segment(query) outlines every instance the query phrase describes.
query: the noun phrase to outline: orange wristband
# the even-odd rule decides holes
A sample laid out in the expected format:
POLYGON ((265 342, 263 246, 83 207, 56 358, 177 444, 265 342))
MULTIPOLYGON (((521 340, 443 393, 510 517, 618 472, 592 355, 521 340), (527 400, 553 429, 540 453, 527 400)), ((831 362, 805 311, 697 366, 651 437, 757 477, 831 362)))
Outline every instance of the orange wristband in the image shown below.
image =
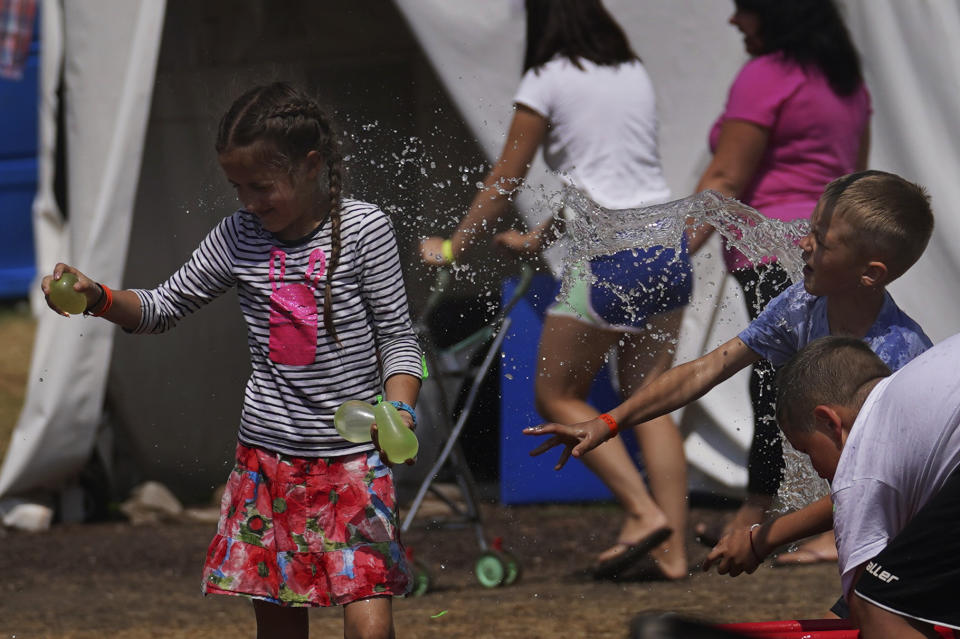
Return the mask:
POLYGON ((111 307, 113 302, 112 290, 105 285, 97 283, 102 288, 104 299, 102 308, 98 311, 88 313, 94 317, 100 317, 107 313, 111 307))
POLYGON ((603 420, 607 425, 614 437, 618 434, 618 426, 615 420, 608 413, 604 413, 599 415, 599 419, 603 420))

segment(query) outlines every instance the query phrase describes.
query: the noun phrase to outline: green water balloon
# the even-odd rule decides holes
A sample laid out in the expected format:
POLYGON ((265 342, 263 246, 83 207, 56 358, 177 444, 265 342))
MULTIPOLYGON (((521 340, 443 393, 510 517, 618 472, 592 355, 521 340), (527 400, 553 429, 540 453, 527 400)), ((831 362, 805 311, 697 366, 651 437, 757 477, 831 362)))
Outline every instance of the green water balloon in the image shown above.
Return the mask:
POLYGON ((417 438, 413 431, 406 426, 395 407, 391 403, 383 402, 374 406, 374 412, 377 428, 379 447, 386 455, 389 461, 394 464, 404 463, 406 460, 415 458, 419 447, 417 438))
POLYGON ((371 404, 357 400, 348 400, 339 407, 334 416, 334 423, 335 427, 342 437, 348 441, 355 443, 362 443, 371 441, 371 427, 375 420, 374 408, 371 404))
POLYGON ((78 278, 72 273, 67 272, 62 274, 59 279, 51 281, 50 285, 49 298, 57 308, 71 314, 81 314, 87 309, 87 300, 84 294, 74 290, 73 286, 78 282, 78 278))

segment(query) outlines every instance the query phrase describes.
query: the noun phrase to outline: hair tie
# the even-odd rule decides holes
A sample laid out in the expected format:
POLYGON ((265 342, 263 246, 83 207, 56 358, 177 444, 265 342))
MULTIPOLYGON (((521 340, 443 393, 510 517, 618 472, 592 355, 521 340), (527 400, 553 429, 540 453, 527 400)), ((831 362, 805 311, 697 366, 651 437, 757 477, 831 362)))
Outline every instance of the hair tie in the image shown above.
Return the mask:
POLYGON ((101 290, 101 296, 95 304, 85 311, 85 314, 95 317, 100 317, 106 314, 112 306, 113 302, 113 295, 111 289, 105 285, 97 283, 101 290), (102 308, 98 311, 93 311, 104 297, 104 299, 102 308))
POLYGON ((445 265, 452 265, 455 260, 451 239, 444 239, 441 245, 441 256, 445 265))

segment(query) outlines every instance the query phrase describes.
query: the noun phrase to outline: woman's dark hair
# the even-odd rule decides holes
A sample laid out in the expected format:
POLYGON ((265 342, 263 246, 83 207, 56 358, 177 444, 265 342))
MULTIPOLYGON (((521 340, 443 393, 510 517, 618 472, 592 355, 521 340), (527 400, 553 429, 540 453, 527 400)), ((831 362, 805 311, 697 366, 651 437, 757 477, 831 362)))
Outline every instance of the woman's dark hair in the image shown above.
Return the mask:
POLYGON ((841 96, 851 95, 862 83, 862 74, 859 55, 839 12, 833 0, 735 0, 736 9, 756 14, 760 22, 760 38, 765 53, 781 52, 786 58, 804 66, 813 65, 823 73, 835 93, 841 96))
POLYGON ((558 55, 566 56, 574 65, 582 69, 578 59, 583 58, 599 65, 613 65, 639 59, 631 48, 624 32, 605 8, 600 0, 525 0, 526 12, 526 48, 523 68, 524 72, 540 67, 558 55))
POLYGON ((327 163, 328 191, 330 210, 332 252, 327 264, 327 281, 325 289, 324 326, 330 336, 338 341, 330 310, 332 306, 332 278, 341 256, 340 215, 343 168, 339 144, 329 119, 315 100, 286 83, 278 82, 268 85, 254 87, 236 99, 220 121, 215 146, 218 154, 264 142, 265 161, 280 167, 292 175, 310 151, 316 150, 327 163))

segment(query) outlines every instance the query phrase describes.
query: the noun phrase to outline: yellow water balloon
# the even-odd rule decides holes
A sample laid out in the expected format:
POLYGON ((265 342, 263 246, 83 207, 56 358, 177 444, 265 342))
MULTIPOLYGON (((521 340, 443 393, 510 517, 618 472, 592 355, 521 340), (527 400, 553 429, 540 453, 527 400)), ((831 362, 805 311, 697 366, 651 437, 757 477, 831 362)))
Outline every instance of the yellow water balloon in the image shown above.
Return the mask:
POLYGON ((73 274, 68 272, 62 274, 59 279, 51 281, 50 286, 49 298, 57 308, 71 314, 81 314, 87 309, 87 300, 84 294, 73 289, 74 285, 78 282, 78 278, 73 274))

